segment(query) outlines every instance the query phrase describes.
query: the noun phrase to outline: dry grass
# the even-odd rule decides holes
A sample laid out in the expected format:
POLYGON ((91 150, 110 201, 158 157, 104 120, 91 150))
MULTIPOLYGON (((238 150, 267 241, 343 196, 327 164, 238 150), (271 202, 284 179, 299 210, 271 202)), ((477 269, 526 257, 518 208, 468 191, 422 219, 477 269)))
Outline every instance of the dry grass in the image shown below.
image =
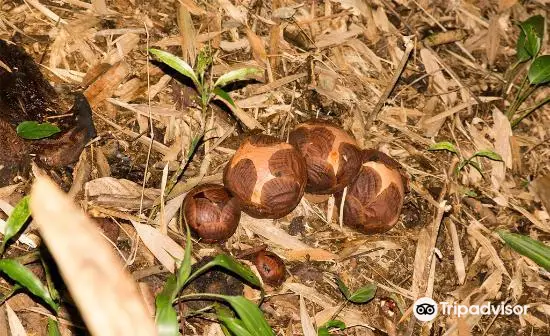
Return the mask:
MULTIPOLYGON (((195 259, 222 251, 238 254, 243 250, 263 244, 285 258, 290 275, 281 288, 270 288, 263 308, 277 335, 309 335, 309 327, 322 324, 338 310, 342 299, 332 277, 339 276, 353 289, 374 281, 380 285, 375 299, 366 305, 347 305, 338 316, 350 326, 345 335, 509 335, 513 334, 546 335, 550 334, 550 276, 533 262, 506 248, 493 230, 504 228, 550 242, 550 181, 550 105, 541 109, 512 130, 502 114, 510 103, 505 96, 520 84, 505 71, 515 60, 516 22, 535 14, 549 15, 548 1, 427 1, 349 0, 197 1, 130 1, 26 0, 0 2, 0 37, 17 41, 39 61, 51 82, 84 91, 93 106, 99 135, 75 169, 72 194, 90 214, 116 219, 124 230, 117 242, 126 266, 138 281, 147 300, 160 289, 166 276, 159 263, 172 270, 170 255, 182 253, 172 241, 182 242, 182 234, 175 219, 185 192, 200 182, 221 182, 221 171, 242 137, 255 127, 282 138, 300 121, 317 116, 328 116, 350 131, 362 146, 380 149, 402 163, 410 179, 410 189, 400 223, 389 233, 366 237, 338 224, 338 211, 325 203, 305 198, 295 211, 281 220, 251 220, 245 216, 235 237, 221 247, 194 243, 195 259), (164 202, 160 214, 150 210, 158 204, 165 166, 169 176, 176 170, 203 122, 195 90, 184 81, 178 82, 147 60, 148 45, 170 51, 193 63, 198 52, 207 45, 213 50, 214 65, 210 72, 213 77, 244 65, 264 68, 264 77, 233 88, 231 95, 239 107, 236 115, 219 106, 212 106, 209 140, 188 167, 184 178, 164 202), (419 325, 412 316, 412 302, 423 295, 437 300, 469 304, 489 302, 529 305, 528 314, 520 317, 441 316, 431 323, 419 325), (452 172, 457 163, 449 153, 426 151, 431 144, 444 140, 454 142, 465 158, 477 150, 491 149, 499 153, 505 162, 480 160, 484 176, 468 167, 458 176, 452 172)), ((27 309, 18 295, 8 302, 29 334, 44 334, 43 311, 27 309)), ((217 325, 201 319, 190 319, 184 322, 187 334, 220 335, 217 325)), ((15 188, 0 188, 0 198, 13 202, 15 188)), ((549 94, 549 88, 539 90, 527 107, 549 94)), ((550 52, 547 37, 542 51, 550 52)))

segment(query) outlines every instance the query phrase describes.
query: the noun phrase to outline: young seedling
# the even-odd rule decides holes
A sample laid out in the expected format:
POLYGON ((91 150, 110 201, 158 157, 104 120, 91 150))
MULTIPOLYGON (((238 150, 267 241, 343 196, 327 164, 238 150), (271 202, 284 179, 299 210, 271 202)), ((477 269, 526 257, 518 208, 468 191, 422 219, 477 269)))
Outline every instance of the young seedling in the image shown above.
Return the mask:
POLYGON ((478 162, 473 160, 480 157, 484 157, 494 161, 503 161, 501 156, 497 153, 493 151, 489 150, 484 150, 476 152, 468 158, 464 158, 453 143, 447 141, 443 141, 432 145, 427 149, 430 151, 447 151, 452 153, 457 156, 460 160, 460 162, 455 170, 456 174, 460 173, 467 165, 471 166, 477 170, 482 176, 484 176, 480 166, 478 162))
POLYGON ((376 283, 372 283, 360 288, 352 293, 342 280, 340 278, 336 278, 336 283, 342 294, 344 295, 345 299, 339 306, 335 313, 332 315, 331 319, 317 329, 318 336, 329 336, 331 329, 341 330, 341 331, 346 329, 345 323, 336 319, 345 306, 351 303, 356 304, 363 304, 372 300, 376 293, 377 287, 376 283))
POLYGON ((530 61, 531 62, 520 86, 512 103, 507 110, 506 114, 511 123, 512 127, 516 126, 526 117, 550 101, 550 96, 545 98, 538 102, 533 106, 520 111, 518 109, 534 91, 550 82, 550 55, 539 55, 544 35, 545 25, 545 21, 544 17, 540 15, 536 15, 519 24, 521 31, 516 45, 517 61, 512 67, 513 70, 520 64, 530 61))
MULTIPOLYGON (((8 293, 4 294, 0 299, 0 305, 21 289, 25 290, 39 298, 51 308, 53 312, 57 313, 59 309, 57 291, 44 285, 33 272, 18 261, 14 259, 2 258, 4 252, 9 245, 12 239, 19 234, 24 227, 31 215, 28 197, 24 197, 15 207, 12 213, 8 219, 3 230, 4 234, 2 244, 0 248, 0 275, 5 275, 16 283, 8 293)), ((48 323, 48 329, 53 331, 57 330, 57 321, 51 319, 48 323)))
MULTIPOLYGON (((201 110, 201 125, 199 130, 194 139, 203 139, 207 131, 206 127, 210 123, 206 120, 209 115, 211 119, 213 115, 208 113, 212 101, 217 100, 221 101, 227 105, 230 109, 237 113, 238 109, 235 103, 229 95, 223 88, 229 84, 238 81, 242 81, 262 72, 259 68, 246 67, 230 71, 217 78, 214 82, 212 77, 207 75, 207 71, 211 66, 213 60, 209 48, 203 49, 197 57, 195 70, 188 63, 176 56, 168 52, 153 48, 148 51, 156 60, 163 63, 192 81, 197 91, 200 98, 201 110)), ((166 196, 171 192, 175 184, 173 181, 177 182, 182 175, 188 160, 184 160, 166 188, 166 196)), ((195 144, 199 143, 194 141, 195 144)))
POLYGON ((261 288, 261 282, 251 270, 228 255, 220 254, 191 274, 191 250, 192 242, 188 226, 184 257, 175 275, 169 277, 162 291, 156 298, 156 321, 159 336, 180 336, 176 310, 172 307, 175 302, 190 300, 207 300, 227 303, 231 310, 224 306, 215 305, 211 306, 215 311, 218 320, 228 335, 247 336, 251 335, 258 336, 273 336, 274 334, 258 306, 242 296, 232 296, 209 293, 194 293, 177 297, 185 287, 199 276, 207 272, 214 267, 221 268, 239 277, 244 281, 256 288, 261 288))

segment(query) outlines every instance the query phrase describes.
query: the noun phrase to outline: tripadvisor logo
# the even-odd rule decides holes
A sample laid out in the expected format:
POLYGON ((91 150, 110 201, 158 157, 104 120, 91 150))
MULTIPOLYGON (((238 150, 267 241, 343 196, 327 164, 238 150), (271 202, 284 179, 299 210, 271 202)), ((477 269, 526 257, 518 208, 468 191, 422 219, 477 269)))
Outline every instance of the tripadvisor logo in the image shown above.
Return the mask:
POLYGON ((455 315, 459 317, 467 315, 522 315, 527 313, 528 305, 509 305, 502 302, 498 305, 494 305, 489 302, 482 305, 467 305, 445 302, 436 303, 432 298, 424 297, 419 299, 414 303, 413 312, 416 318, 420 321, 426 322, 434 319, 437 315, 439 310, 442 315, 455 315))

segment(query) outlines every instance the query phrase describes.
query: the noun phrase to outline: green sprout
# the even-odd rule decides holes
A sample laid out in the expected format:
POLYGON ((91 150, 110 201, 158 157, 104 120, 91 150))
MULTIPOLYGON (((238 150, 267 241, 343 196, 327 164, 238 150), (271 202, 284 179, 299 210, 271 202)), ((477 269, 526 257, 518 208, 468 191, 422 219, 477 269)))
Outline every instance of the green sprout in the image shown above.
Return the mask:
POLYGON ((519 24, 521 31, 516 45, 517 57, 517 62, 512 66, 512 70, 522 63, 530 61, 530 64, 521 84, 512 103, 507 110, 506 114, 511 123, 512 127, 516 126, 525 118, 533 112, 549 102, 550 102, 550 96, 541 100, 531 107, 521 110, 518 109, 532 93, 536 90, 550 82, 550 55, 539 55, 544 35, 545 19, 540 15, 535 15, 519 24))
POLYGON ((208 123, 206 119, 209 114, 212 119, 212 114, 208 113, 210 105, 214 100, 218 100, 227 105, 229 109, 233 110, 237 108, 235 103, 227 92, 223 90, 224 87, 233 82, 245 80, 262 72, 260 68, 247 67, 236 69, 228 72, 222 75, 214 81, 212 77, 206 75, 208 70, 212 65, 213 59, 209 48, 204 48, 197 57, 195 70, 188 63, 176 56, 168 52, 161 50, 152 48, 148 51, 156 60, 166 65, 192 81, 197 91, 200 98, 201 110, 201 126, 199 131, 194 140, 188 156, 180 164, 180 166, 168 183, 166 189, 166 195, 169 195, 172 190, 183 174, 193 154, 204 137, 208 123))
POLYGON ((238 276, 244 281, 256 288, 261 288, 261 282, 251 269, 225 254, 218 255, 209 262, 192 273, 191 254, 192 243, 189 228, 187 227, 187 235, 184 256, 176 273, 169 277, 162 291, 156 298, 156 322, 159 336, 175 336, 180 335, 176 310, 173 305, 180 301, 201 299, 226 303, 231 309, 218 305, 213 305, 217 318, 227 335, 246 336, 250 335, 265 336, 274 336, 273 331, 265 319, 263 313, 257 305, 242 296, 232 296, 209 293, 194 293, 177 297, 185 287, 199 276, 216 267, 222 269, 238 276))
POLYGON ((318 336, 327 336, 331 335, 331 330, 338 330, 342 331, 347 328, 344 322, 336 319, 345 306, 351 303, 356 304, 363 304, 372 300, 376 293, 377 287, 377 283, 372 283, 360 288, 353 292, 352 293, 347 286, 340 278, 336 278, 336 283, 340 291, 344 296, 345 300, 339 306, 337 310, 329 320, 317 329, 318 336))
POLYGON ((489 150, 483 150, 475 152, 474 154, 467 158, 464 158, 453 143, 446 141, 442 141, 432 145, 427 149, 430 151, 447 151, 452 153, 461 159, 455 171, 457 175, 467 166, 471 166, 477 170, 482 176, 484 176, 479 163, 474 159, 482 157, 495 161, 503 161, 502 157, 497 153, 493 151, 489 150))

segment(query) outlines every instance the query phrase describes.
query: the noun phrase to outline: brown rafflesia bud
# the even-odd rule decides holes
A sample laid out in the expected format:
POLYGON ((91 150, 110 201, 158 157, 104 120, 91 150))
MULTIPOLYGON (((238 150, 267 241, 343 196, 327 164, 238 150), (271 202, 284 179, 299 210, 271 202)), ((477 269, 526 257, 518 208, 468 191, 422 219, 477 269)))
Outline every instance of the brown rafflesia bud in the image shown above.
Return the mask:
POLYGON ((325 121, 317 120, 310 120, 297 126, 289 135, 289 143, 293 144, 300 151, 304 157, 306 162, 308 178, 306 188, 306 192, 313 194, 331 194, 343 190, 355 177, 359 171, 361 164, 361 152, 357 145, 356 141, 347 133, 336 125, 325 121))
POLYGON ((193 231, 206 243, 213 243, 225 241, 235 233, 240 219, 240 208, 238 200, 231 195, 227 189, 220 185, 214 184, 204 184, 194 188, 186 195, 183 205, 185 220, 193 231))
POLYGON ((284 281, 286 274, 286 268, 282 259, 277 255, 271 252, 266 251, 262 251, 257 253, 255 258, 254 263, 264 282, 270 285, 275 287, 280 285, 284 281))
POLYGON ((280 218, 291 212, 298 204, 303 195, 307 176, 305 163, 303 158, 300 154, 292 145, 285 143, 274 137, 261 134, 257 134, 245 139, 225 168, 224 175, 224 185, 240 200, 243 211, 255 218, 280 218))
MULTIPOLYGON (((394 160, 385 154, 375 150, 364 150, 362 154, 362 166, 356 178, 348 187, 343 212, 343 223, 367 234, 378 233, 388 231, 397 223, 403 204, 405 188, 404 181, 399 169, 400 165, 394 160)), ((337 204, 341 207, 342 191, 336 195, 337 204)))

